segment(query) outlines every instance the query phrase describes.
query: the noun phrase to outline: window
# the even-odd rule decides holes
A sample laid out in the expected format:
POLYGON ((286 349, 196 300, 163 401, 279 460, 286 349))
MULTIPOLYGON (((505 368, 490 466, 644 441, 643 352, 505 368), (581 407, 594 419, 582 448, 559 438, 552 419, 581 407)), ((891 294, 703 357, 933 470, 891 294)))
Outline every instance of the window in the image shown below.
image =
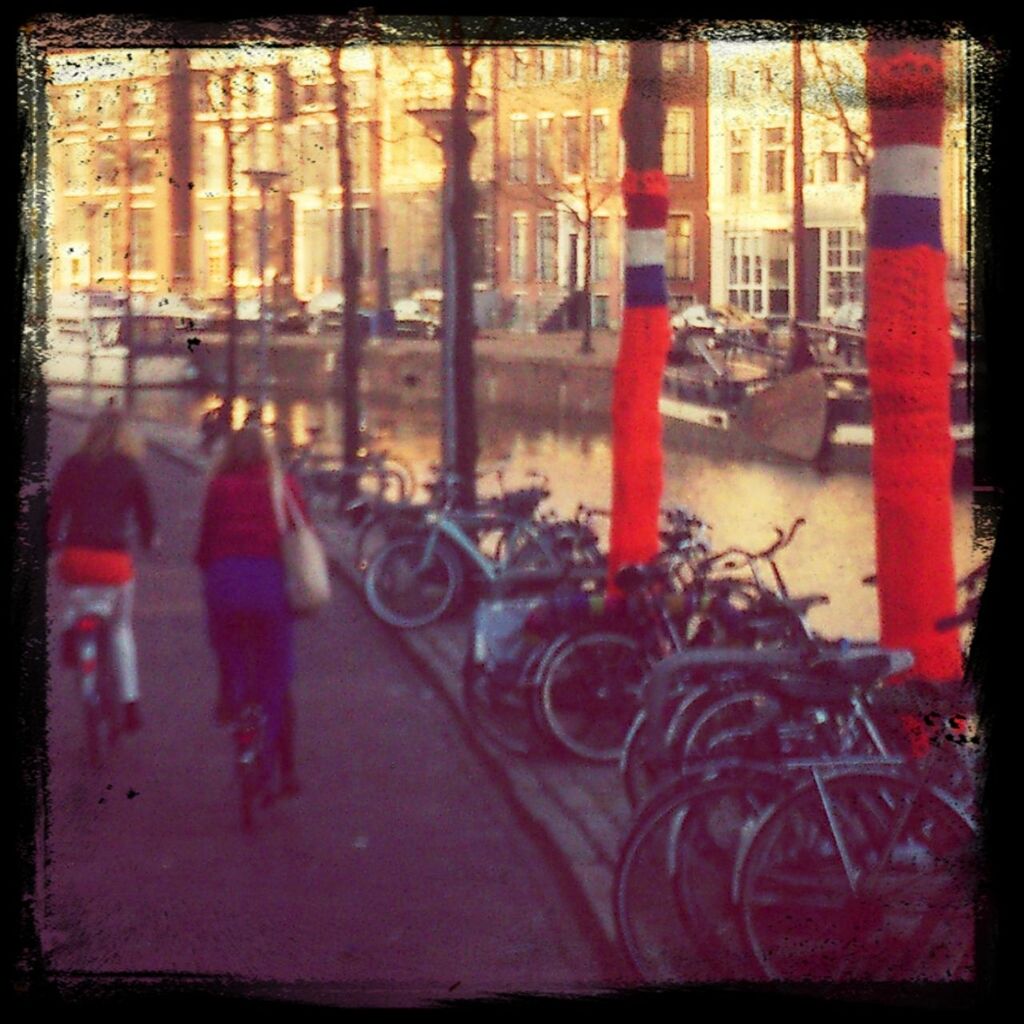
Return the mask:
POLYGON ((117 86, 108 84, 98 87, 96 95, 96 113, 100 124, 108 124, 120 121, 120 96, 117 86))
POLYGON ((608 295, 594 295, 592 298, 592 326, 596 328, 607 329, 610 325, 609 320, 610 304, 608 295))
POLYGON ((88 144, 84 141, 75 141, 67 144, 65 151, 66 156, 65 173, 65 187, 66 191, 84 192, 89 188, 90 163, 90 153, 88 144))
POLYGON ((737 97, 739 90, 739 72, 735 69, 729 69, 727 73, 727 95, 730 97, 737 97))
POLYGON ((839 180, 839 152, 826 152, 822 154, 823 170, 823 182, 828 183, 837 183, 839 180))
POLYGON ((516 48, 512 50, 509 67, 509 80, 512 85, 522 85, 527 81, 527 77, 529 62, 529 50, 522 48, 516 48))
MULTIPOLYGON (((349 158, 352 162, 352 188, 356 191, 370 191, 373 182, 370 125, 368 121, 358 121, 349 127, 349 158)), ((328 126, 328 152, 331 168, 327 176, 327 186, 332 187, 338 182, 337 127, 333 124, 328 126)))
POLYGON ((674 43, 663 43, 662 48, 662 63, 664 71, 688 74, 692 74, 694 70, 694 64, 695 42, 676 42, 674 43))
POLYGON ((606 215, 593 218, 591 225, 592 239, 592 276, 595 281, 607 281, 610 275, 609 244, 609 219, 606 215))
POLYGON ((590 174, 596 180, 607 180, 611 167, 610 154, 609 117, 607 113, 602 112, 591 114, 590 159, 590 174))
POLYGON ((565 79, 570 80, 578 79, 581 74, 582 60, 582 52, 580 48, 576 47, 567 47, 563 49, 564 65, 564 75, 565 79))
POLYGON ((148 187, 153 185, 155 176, 156 150, 154 143, 149 141, 135 140, 131 143, 130 156, 130 178, 132 187, 148 187))
POLYGON ((670 176, 689 177, 693 175, 692 150, 692 110, 684 108, 670 108, 667 112, 664 142, 664 163, 665 173, 670 176))
POLYGON ((347 103, 350 108, 361 109, 370 106, 371 87, 372 83, 368 74, 346 76, 347 94, 347 103))
POLYGON ((132 272, 151 272, 154 268, 153 224, 154 216, 154 210, 147 208, 131 210, 130 219, 130 252, 132 272))
POLYGON ((764 148, 765 170, 764 187, 766 193, 781 193, 785 191, 785 170, 786 160, 785 137, 785 129, 780 127, 765 128, 764 137, 764 148))
POLYGON ((553 114, 542 114, 537 116, 537 183, 548 183, 553 180, 552 159, 553 114))
POLYGON ((109 274, 117 269, 117 255, 121 250, 121 212, 119 207, 111 207, 103 210, 97 222, 97 232, 96 275, 109 274))
POLYGON ((515 183, 525 183, 528 179, 528 148, 529 144, 528 135, 529 126, 525 115, 513 115, 511 123, 509 181, 515 183))
POLYGON ((764 311, 762 258, 757 237, 750 235, 735 235, 727 237, 727 251, 729 255, 729 303, 755 315, 761 315, 764 311))
POLYGON ((589 55, 590 59, 590 73, 593 78, 604 78, 610 73, 612 66, 611 53, 608 44, 596 43, 590 49, 589 55))
POLYGON ((155 116, 156 91, 152 83, 138 83, 132 89, 130 98, 129 117, 131 121, 153 121, 155 116))
POLYGON ((368 207, 356 207, 353 211, 355 249, 362 269, 364 273, 369 273, 373 267, 372 254, 372 210, 368 207))
POLYGON ((735 194, 741 194, 748 191, 749 167, 749 132, 745 130, 732 130, 730 134, 730 193, 735 194))
POLYGON ((543 82, 550 82, 554 80, 556 73, 558 50, 552 47, 541 47, 537 52, 537 65, 538 81, 543 82))
MULTIPOLYGON (((321 191, 328 190, 337 183, 338 167, 336 125, 322 122, 305 122, 300 125, 300 141, 301 163, 299 170, 300 187, 321 191)), ((350 125, 349 145, 352 168, 353 190, 359 190, 369 188, 368 147, 364 138, 365 123, 350 125)))
POLYGON ((537 278, 542 282, 555 282, 557 273, 557 245, 556 222, 553 214, 541 214, 538 218, 538 252, 537 256, 538 264, 537 278))
POLYGON ((325 211, 321 209, 306 209, 300 213, 302 265, 303 284, 306 291, 315 292, 322 289, 326 281, 327 247, 328 243, 325 211))
POLYGON ((784 316, 789 314, 789 234, 785 231, 767 231, 768 280, 768 310, 770 314, 784 316))
POLYGON ((527 213, 513 213, 510 224, 510 248, 509 252, 510 270, 510 277, 513 281, 522 282, 526 280, 527 221, 527 213))
POLYGON ((824 233, 826 249, 825 270, 825 291, 829 306, 834 309, 848 302, 862 302, 863 292, 863 233, 854 229, 830 229, 824 233))
POLYGON ((272 70, 261 70, 252 75, 252 87, 253 91, 250 111, 260 117, 269 118, 275 116, 275 84, 272 70))
POLYGON ((200 159, 200 175, 201 187, 205 192, 218 193, 225 191, 225 152, 224 133, 221 127, 210 127, 203 132, 200 159))
POLYGON ((692 279, 692 217, 688 214, 670 213, 668 217, 666 239, 666 276, 670 279, 692 279))
POLYGON ((259 211, 254 208, 240 208, 235 211, 234 221, 235 245, 234 258, 236 279, 238 283, 259 282, 258 258, 259 228, 259 211))
POLYGON ((581 119, 579 115, 565 115, 563 119, 564 129, 564 147, 563 164, 565 177, 578 176, 582 173, 582 146, 581 119))
POLYGON ((474 218, 474 268, 473 277, 475 281, 491 282, 494 278, 492 226, 490 217, 485 214, 476 214, 474 218))
POLYGON ((87 88, 79 86, 66 90, 65 94, 67 103, 67 117, 73 122, 83 120, 87 115, 89 96, 87 88))
POLYGON ((95 179, 96 189, 100 190, 116 188, 118 184, 119 156, 119 146, 116 139, 100 139, 95 144, 95 179))

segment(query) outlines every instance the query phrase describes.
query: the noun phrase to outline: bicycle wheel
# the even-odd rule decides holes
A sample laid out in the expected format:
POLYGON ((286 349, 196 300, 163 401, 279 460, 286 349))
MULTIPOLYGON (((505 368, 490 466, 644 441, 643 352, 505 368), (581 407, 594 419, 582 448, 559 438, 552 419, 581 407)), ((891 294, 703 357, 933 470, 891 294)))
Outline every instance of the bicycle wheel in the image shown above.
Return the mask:
POLYGON ((263 714, 258 705, 248 704, 241 711, 234 732, 236 771, 239 787, 241 826, 244 831, 251 831, 254 825, 255 806, 263 790, 262 771, 264 724, 263 714))
POLYGON ((541 679, 540 704, 543 720, 551 734, 570 752, 586 760, 600 762, 616 761, 620 758, 631 726, 642 706, 640 698, 641 686, 647 663, 637 642, 625 633, 595 632, 576 637, 564 645, 550 661, 541 679))
POLYGON ((761 816, 791 788, 785 777, 771 770, 731 770, 694 788, 688 799, 688 811, 678 833, 675 850, 675 895, 684 930, 689 933, 696 954, 689 981, 751 981, 760 978, 759 964, 750 950, 742 917, 733 896, 732 885, 736 858, 761 816))
POLYGON ((548 746, 546 738, 538 729, 532 711, 533 699, 531 689, 535 684, 535 673, 544 652, 542 646, 538 646, 528 657, 517 679, 500 679, 481 671, 465 676, 463 687, 463 696, 468 718, 480 734, 504 751, 520 756, 534 755, 548 746))
POLYGON ((664 984, 682 981, 688 978, 698 957, 690 937, 684 930, 675 895, 673 853, 678 832, 687 811, 687 784, 682 783, 646 807, 631 825, 617 862, 613 886, 613 909, 617 935, 624 953, 642 981, 664 984))
POLYGON ((420 528, 420 514, 398 509, 391 509, 385 508, 367 512, 357 529, 353 544, 353 561, 359 572, 364 573, 371 562, 382 549, 400 536, 411 534, 420 528))
POLYGON ((431 546, 431 535, 421 533, 399 538, 382 549, 368 567, 364 580, 364 589, 370 608, 384 621, 400 628, 413 628, 426 625, 440 619, 452 604, 462 581, 462 570, 457 556, 446 544, 435 540, 431 546))
POLYGON ((763 820, 738 868, 738 888, 747 939, 764 975, 772 979, 884 981, 935 981, 968 980, 972 975, 975 865, 975 825, 950 797, 910 773, 851 771, 821 781, 804 784, 763 820))
POLYGON ((630 804, 635 808, 642 806, 654 791, 667 780, 676 778, 681 760, 678 748, 678 722, 691 704, 707 691, 707 685, 693 685, 674 695, 664 738, 658 736, 646 709, 640 711, 635 718, 625 742, 620 760, 620 771, 630 804))

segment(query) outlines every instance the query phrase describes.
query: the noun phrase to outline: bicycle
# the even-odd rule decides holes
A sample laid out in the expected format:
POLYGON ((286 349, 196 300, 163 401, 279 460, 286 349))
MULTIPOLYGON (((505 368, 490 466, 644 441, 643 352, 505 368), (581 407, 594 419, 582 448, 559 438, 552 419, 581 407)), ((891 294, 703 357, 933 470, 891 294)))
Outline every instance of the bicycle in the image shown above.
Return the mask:
POLYGON ((384 621, 401 628, 416 628, 437 621, 454 605, 470 573, 486 585, 513 574, 545 573, 549 580, 565 579, 573 566, 535 523, 531 515, 547 492, 540 488, 528 488, 496 498, 493 504, 473 511, 455 509, 450 502, 439 508, 425 507, 419 514, 419 527, 413 532, 401 535, 384 546, 371 561, 364 577, 364 591, 371 609, 384 621), (481 551, 479 537, 487 531, 497 532, 501 538, 493 556, 481 551))
MULTIPOLYGON (((414 492, 416 484, 414 471, 402 460, 388 451, 372 451, 361 449, 354 464, 345 464, 339 455, 314 452, 314 446, 320 428, 310 428, 311 443, 288 450, 288 471, 300 481, 313 509, 326 513, 337 512, 341 500, 350 489, 384 500, 394 502, 405 502, 414 492)), ((354 499, 350 499, 342 511, 347 511, 354 499)))
POLYGON ((113 616, 118 594, 116 587, 94 585, 69 587, 65 626, 62 636, 62 661, 75 671, 84 714, 86 756, 91 767, 98 768, 103 764, 105 752, 115 747, 122 731, 122 708, 113 671, 109 640, 109 623, 113 616))
MULTIPOLYGON (((777 553, 791 542, 804 519, 796 519, 787 533, 776 527, 776 540, 764 550, 753 552, 736 547, 689 561, 682 618, 687 624, 686 647, 728 649, 720 655, 702 656, 691 664, 688 676, 677 672, 668 691, 657 686, 644 686, 645 701, 631 724, 618 766, 632 807, 638 807, 662 783, 673 778, 683 752, 681 748, 688 734, 687 725, 708 701, 713 701, 732 672, 738 673, 739 683, 749 688, 748 669, 742 655, 733 657, 732 650, 788 649, 794 652, 793 665, 799 667, 802 655, 812 659, 820 653, 823 642, 810 631, 805 618, 812 607, 829 602, 826 595, 791 596, 775 560, 777 553), (767 562, 771 569, 772 583, 766 582, 757 563, 767 562)), ((754 715, 749 708, 741 713, 754 715)))
POLYGON ((655 689, 669 693, 675 673, 689 675, 695 663, 719 671, 703 713, 691 715, 684 726, 683 759, 671 784, 660 787, 643 805, 630 828, 616 868, 614 900, 617 929, 625 952, 645 980, 746 980, 763 976, 763 966, 747 940, 747 927, 734 893, 734 866, 758 825, 799 783, 798 772, 816 764, 847 771, 867 766, 903 767, 906 757, 891 754, 862 693, 879 687, 881 679, 905 670, 910 660, 907 652, 827 643, 816 666, 809 668, 804 655, 787 649, 688 651, 665 660, 652 670, 655 689), (734 713, 737 700, 758 713, 738 724, 734 713), (731 691, 723 670, 737 670, 731 691))

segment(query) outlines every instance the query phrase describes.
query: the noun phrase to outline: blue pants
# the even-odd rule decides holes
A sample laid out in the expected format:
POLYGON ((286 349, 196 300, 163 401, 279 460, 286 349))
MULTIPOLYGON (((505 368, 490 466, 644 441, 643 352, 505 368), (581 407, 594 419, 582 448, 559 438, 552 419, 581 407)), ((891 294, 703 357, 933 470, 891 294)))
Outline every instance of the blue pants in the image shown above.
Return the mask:
POLYGON ((217 656, 229 697, 237 708, 248 701, 257 701, 262 705, 266 719, 266 750, 276 751, 280 742, 291 678, 294 672, 293 617, 286 596, 283 565, 274 558, 240 557, 221 558, 207 568, 204 583, 209 638, 217 656))

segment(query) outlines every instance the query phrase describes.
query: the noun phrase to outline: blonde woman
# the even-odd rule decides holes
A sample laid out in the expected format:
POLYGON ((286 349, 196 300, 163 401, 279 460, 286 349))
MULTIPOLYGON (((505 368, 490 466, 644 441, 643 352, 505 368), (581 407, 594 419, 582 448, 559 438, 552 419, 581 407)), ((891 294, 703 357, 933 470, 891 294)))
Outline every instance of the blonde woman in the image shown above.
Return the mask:
POLYGON ((124 412, 109 407, 92 419, 81 447, 65 461, 58 473, 51 498, 49 528, 51 550, 60 550, 57 568, 59 578, 70 587, 112 587, 118 591, 109 627, 113 665, 124 707, 126 731, 136 731, 140 726, 137 654, 132 622, 135 570, 129 542, 129 523, 134 516, 142 546, 148 550, 154 542, 155 524, 149 488, 140 464, 142 447, 124 412))
MULTIPOLYGON (((203 572, 209 638, 217 657, 222 689, 217 711, 218 721, 229 719, 243 704, 255 698, 262 704, 266 720, 266 747, 278 752, 283 794, 297 793, 292 746, 290 687, 293 670, 293 615, 287 600, 280 532, 272 492, 274 480, 281 472, 272 446, 259 423, 250 423, 226 435, 222 452, 211 469, 194 560, 203 572)), ((305 515, 306 510, 295 480, 284 474, 283 481, 305 515)), ((268 778, 273 765, 266 763, 268 778)))

